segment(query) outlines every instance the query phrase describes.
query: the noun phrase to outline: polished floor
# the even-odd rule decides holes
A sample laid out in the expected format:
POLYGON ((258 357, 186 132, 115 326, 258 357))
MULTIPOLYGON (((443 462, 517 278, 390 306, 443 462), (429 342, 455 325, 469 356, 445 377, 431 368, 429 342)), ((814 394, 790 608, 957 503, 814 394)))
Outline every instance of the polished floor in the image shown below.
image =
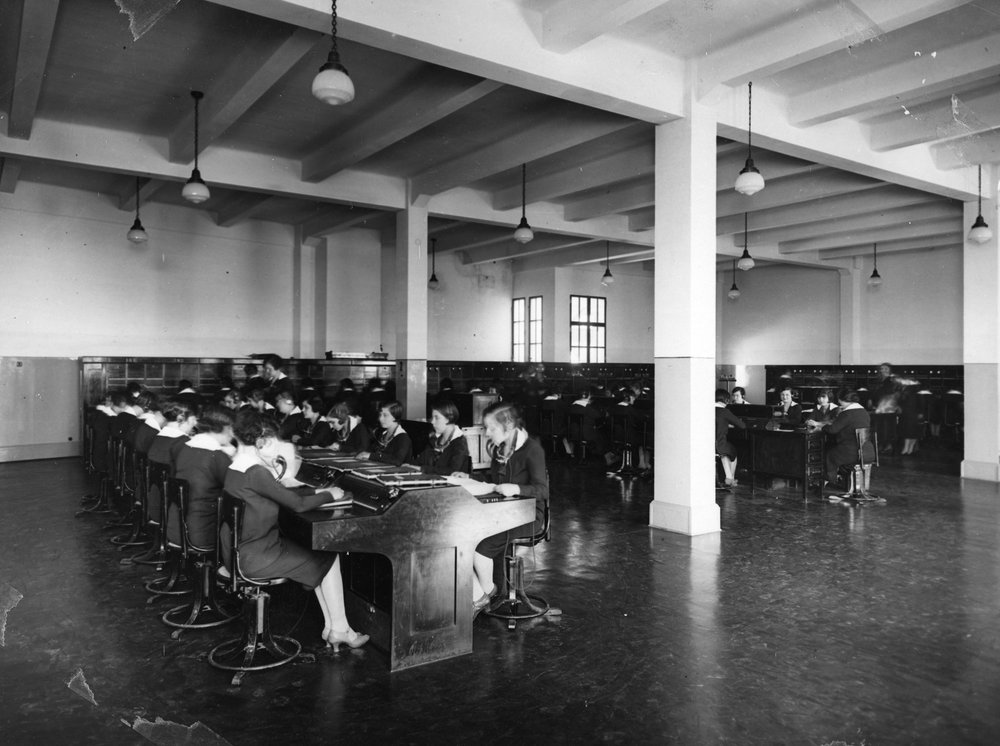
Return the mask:
POLYGON ((552 462, 554 537, 528 562, 535 591, 563 609, 563 616, 540 618, 509 632, 499 620, 478 619, 472 655, 389 675, 385 655, 375 648, 329 653, 317 646, 319 611, 309 597, 293 588, 277 597, 276 631, 292 631, 313 655, 289 667, 249 675, 239 689, 205 662, 206 651, 231 631, 190 632, 175 642, 158 618, 169 602, 147 605, 142 583, 150 571, 121 565, 98 516, 74 517, 84 482, 78 461, 64 460, 0 465, 0 743, 7 744, 412 744, 436 743, 809 744, 1000 744, 1000 492, 995 484, 961 481, 954 473, 955 457, 927 452, 917 458, 885 460, 874 481, 886 504, 859 508, 762 492, 719 493, 723 533, 694 539, 647 528, 650 481, 608 479, 598 467, 552 462))

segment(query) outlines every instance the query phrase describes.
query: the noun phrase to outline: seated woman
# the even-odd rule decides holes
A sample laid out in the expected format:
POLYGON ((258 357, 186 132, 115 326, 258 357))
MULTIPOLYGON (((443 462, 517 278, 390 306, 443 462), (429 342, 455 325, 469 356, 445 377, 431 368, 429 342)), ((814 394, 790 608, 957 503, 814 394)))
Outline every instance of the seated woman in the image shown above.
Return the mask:
POLYGON ((732 405, 746 405, 750 403, 746 399, 746 389, 740 386, 735 386, 732 390, 729 403, 732 405))
MULTIPOLYGON (((344 493, 340 487, 288 489, 276 480, 271 470, 281 444, 274 421, 258 412, 244 411, 237 415, 234 427, 237 444, 236 454, 225 476, 224 490, 244 503, 241 541, 241 570, 250 577, 260 579, 284 577, 315 590, 324 618, 323 639, 336 650, 343 642, 353 649, 364 645, 369 637, 352 630, 346 618, 339 554, 312 551, 285 539, 279 534, 278 519, 280 507, 300 513, 313 509, 332 499, 341 499, 344 493)), ((220 533, 225 563, 231 567, 229 526, 224 526, 220 533)))
MULTIPOLYGON (((169 475, 173 476, 178 452, 183 448, 197 425, 197 419, 192 409, 182 402, 173 400, 162 404, 164 423, 159 433, 154 437, 147 454, 150 463, 167 467, 169 475)), ((151 484, 147 497, 147 513, 155 520, 159 520, 162 498, 158 484, 151 484)))
POLYGON ((380 426, 374 433, 371 450, 358 453, 358 458, 393 464, 398 466, 410 460, 412 456, 412 443, 408 434, 404 431, 399 422, 404 412, 402 405, 397 401, 390 401, 382 404, 379 409, 378 420, 380 426))
POLYGON ((735 445, 728 441, 728 432, 730 427, 745 429, 745 424, 726 407, 729 397, 725 389, 717 389, 715 395, 715 451, 720 457, 725 476, 725 487, 731 490, 736 484, 735 474, 737 463, 737 453, 735 445))
POLYGON ((544 451, 538 441, 527 434, 519 409, 510 402, 497 401, 489 405, 484 411, 483 421, 491 452, 490 477, 496 492, 506 497, 521 495, 537 499, 535 521, 484 539, 477 547, 474 555, 473 602, 474 614, 487 607, 498 590, 493 578, 495 562, 502 561, 503 552, 512 538, 531 536, 542 530, 549 493, 544 451))
POLYGON ((832 446, 828 445, 825 451, 826 479, 828 483, 835 483, 839 466, 856 464, 858 460, 858 448, 856 430, 862 428, 870 428, 871 421, 869 413, 861 404, 858 392, 848 388, 840 388, 837 393, 839 410, 833 421, 827 424, 814 420, 806 421, 810 428, 816 429, 821 427, 824 431, 834 436, 835 442, 832 446))
POLYGON ((157 396, 153 392, 143 391, 136 400, 136 405, 142 412, 139 416, 140 423, 133 434, 133 450, 138 454, 147 455, 155 437, 159 434, 165 422, 157 396))
POLYGON ((331 450, 347 454, 353 454, 370 450, 370 434, 367 427, 362 423, 361 418, 356 411, 356 400, 343 400, 333 406, 327 416, 329 422, 335 434, 335 440, 330 446, 331 450))
POLYGON ((291 437, 292 442, 301 447, 329 447, 334 441, 335 437, 334 432, 326 418, 321 415, 325 408, 321 397, 315 396, 303 401, 302 410, 303 422, 298 432, 291 437))
POLYGON ((832 422, 838 411, 838 407, 830 402, 830 390, 821 390, 816 395, 815 405, 811 415, 810 419, 814 421, 826 424, 832 422))
POLYGON ((782 388, 779 394, 779 403, 774 410, 774 419, 778 424, 790 426, 798 426, 802 421, 802 409, 800 405, 793 402, 793 395, 791 387, 786 386, 782 388))
POLYGON ((280 436, 283 440, 292 441, 294 435, 299 434, 304 427, 305 421, 302 411, 295 403, 293 394, 289 391, 282 391, 277 396, 276 400, 277 420, 280 436))
MULTIPOLYGON (((177 453, 174 476, 186 480, 189 486, 189 505, 186 518, 191 541, 196 547, 214 548, 217 538, 217 501, 221 495, 227 471, 235 454, 233 426, 235 414, 221 405, 205 405, 198 419, 198 433, 189 439, 177 453)), ((180 543, 179 518, 172 505, 168 513, 168 538, 175 543, 180 543)))
POLYGON ((427 445, 414 462, 420 466, 423 473, 447 476, 452 474, 466 471, 469 463, 469 449, 463 430, 456 424, 459 414, 457 406, 448 399, 439 399, 432 403, 432 414, 430 420, 433 430, 427 445))

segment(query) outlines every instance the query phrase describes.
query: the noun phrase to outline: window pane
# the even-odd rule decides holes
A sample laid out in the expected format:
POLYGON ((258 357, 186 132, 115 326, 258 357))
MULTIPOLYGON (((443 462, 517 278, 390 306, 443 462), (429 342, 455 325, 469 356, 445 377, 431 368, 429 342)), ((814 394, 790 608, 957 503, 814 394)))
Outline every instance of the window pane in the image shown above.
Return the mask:
POLYGON ((598 323, 605 323, 606 302, 604 298, 596 299, 596 304, 598 309, 597 318, 598 323))

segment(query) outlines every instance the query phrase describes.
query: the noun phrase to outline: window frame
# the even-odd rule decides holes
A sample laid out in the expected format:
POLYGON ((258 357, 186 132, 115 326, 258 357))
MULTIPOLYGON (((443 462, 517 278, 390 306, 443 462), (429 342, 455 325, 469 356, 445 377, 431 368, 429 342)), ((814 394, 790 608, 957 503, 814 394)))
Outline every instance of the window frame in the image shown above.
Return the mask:
POLYGON ((571 363, 593 363, 602 364, 607 362, 607 300, 604 296, 571 295, 569 314, 569 346, 571 363))

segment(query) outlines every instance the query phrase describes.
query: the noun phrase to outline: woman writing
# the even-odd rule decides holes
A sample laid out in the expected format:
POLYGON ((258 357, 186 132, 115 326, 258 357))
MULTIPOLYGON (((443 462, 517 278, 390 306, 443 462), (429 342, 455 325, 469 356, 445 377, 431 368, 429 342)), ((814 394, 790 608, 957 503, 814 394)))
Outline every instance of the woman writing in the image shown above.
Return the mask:
POLYGON ((397 401, 389 401, 380 406, 378 418, 380 427, 375 432, 371 450, 360 452, 357 458, 393 464, 399 466, 412 458, 412 442, 399 423, 404 411, 402 405, 397 401))
POLYGON ((432 414, 430 420, 433 430, 427 445, 415 461, 421 468, 422 473, 448 476, 457 472, 463 472, 468 469, 469 453, 468 445, 463 430, 456 424, 459 414, 456 404, 446 399, 439 399, 432 406, 432 414))
MULTIPOLYGON (((238 449, 225 477, 224 490, 244 503, 241 541, 241 569, 250 577, 261 579, 284 577, 315 590, 324 618, 323 639, 336 650, 343 643, 354 649, 365 644, 369 637, 352 630, 346 618, 339 554, 311 551, 285 539, 279 534, 278 517, 280 508, 301 512, 316 508, 329 500, 343 498, 343 490, 338 487, 315 490, 311 488, 289 489, 275 480, 272 469, 281 444, 275 424, 270 418, 252 411, 238 413, 234 428, 238 449)), ((228 526, 221 531, 225 560, 230 566, 228 526)))
POLYGON ((301 447, 315 446, 320 447, 327 447, 333 443, 335 437, 334 432, 326 418, 321 416, 324 406, 322 398, 317 395, 304 401, 302 407, 303 422, 299 432, 291 437, 292 442, 301 447))

